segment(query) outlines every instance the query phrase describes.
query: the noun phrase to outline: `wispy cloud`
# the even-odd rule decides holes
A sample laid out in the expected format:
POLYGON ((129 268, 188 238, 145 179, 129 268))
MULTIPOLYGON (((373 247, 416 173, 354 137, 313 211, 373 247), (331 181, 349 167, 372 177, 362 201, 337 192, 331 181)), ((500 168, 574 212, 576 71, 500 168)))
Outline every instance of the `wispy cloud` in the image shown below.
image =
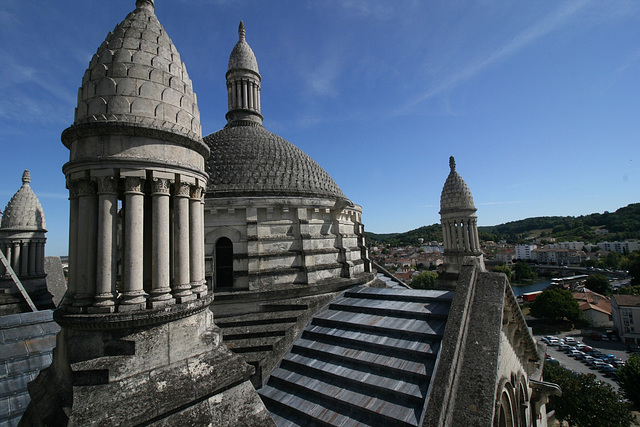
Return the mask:
POLYGON ((395 114, 401 114, 422 102, 444 92, 451 90, 508 57, 516 54, 523 49, 560 26, 588 4, 588 1, 584 0, 569 3, 554 13, 544 18, 523 31, 500 46, 493 50, 493 52, 481 59, 471 62, 465 67, 454 73, 447 79, 441 83, 429 89, 412 101, 399 109, 395 114))
POLYGON ((342 0, 337 3, 343 8, 342 9, 350 13, 355 14, 361 17, 368 18, 373 18, 381 20, 385 20, 390 19, 393 14, 393 10, 392 3, 387 1, 361 0, 342 0))
POLYGON ((482 206, 497 205, 509 205, 525 203, 527 201, 523 200, 519 200, 515 201, 495 201, 478 203, 478 205, 482 206))
POLYGON ((334 97, 336 96, 338 92, 336 87, 342 66, 342 60, 336 56, 332 56, 334 57, 328 58, 316 66, 313 70, 308 73, 310 87, 316 95, 334 97))

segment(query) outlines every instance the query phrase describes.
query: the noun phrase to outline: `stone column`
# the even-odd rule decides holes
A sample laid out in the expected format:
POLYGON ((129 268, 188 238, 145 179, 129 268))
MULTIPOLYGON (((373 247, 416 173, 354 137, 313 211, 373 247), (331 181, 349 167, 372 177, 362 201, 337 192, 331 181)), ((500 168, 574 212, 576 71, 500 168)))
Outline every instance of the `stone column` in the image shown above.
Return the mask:
MULTIPOLYGON (((4 255, 9 265, 11 267, 13 254, 12 253, 12 245, 10 241, 4 244, 4 255)), ((8 278, 9 276, 9 272, 5 270, 5 274, 8 278)))
POLYGON ((202 244, 204 237, 204 231, 202 227, 202 220, 203 214, 201 200, 202 188, 196 185, 191 187, 189 205, 189 220, 190 266, 190 282, 192 292, 198 296, 206 294, 206 287, 204 277, 203 263, 204 255, 202 244))
POLYGON ((28 271, 28 275, 31 276, 36 276, 36 268, 37 254, 38 244, 39 242, 32 240, 29 243, 29 254, 28 271))
POLYGON ((143 241, 144 195, 142 190, 144 179, 140 177, 129 176, 125 178, 125 233, 126 237, 123 263, 124 283, 124 290, 118 311, 127 311, 140 310, 146 308, 146 300, 143 288, 143 258, 144 254, 143 241))
POLYGON ((83 179, 78 182, 78 241, 76 290, 77 292, 74 298, 73 305, 78 310, 84 311, 84 307, 92 304, 95 291, 96 267, 97 207, 95 183, 88 179, 83 179))
POLYGON ((191 289, 190 278, 190 256, 189 252, 190 248, 189 237, 189 209, 190 183, 180 182, 175 184, 174 203, 174 228, 175 232, 174 243, 174 272, 173 295, 178 303, 186 302, 196 298, 191 289))
POLYGON ((11 264, 15 274, 19 277, 21 273, 20 270, 20 261, 21 251, 20 242, 16 241, 12 242, 12 244, 13 248, 12 249, 12 259, 11 264))
POLYGON ((76 284, 78 279, 77 272, 78 261, 77 258, 77 240, 78 232, 77 228, 78 224, 78 199, 77 186, 75 182, 69 182, 68 186, 69 190, 70 211, 69 222, 69 248, 68 271, 68 287, 64 299, 64 305, 71 305, 77 292, 77 288, 76 284))
POLYGON ((463 224, 464 248, 466 253, 470 251, 470 237, 469 220, 462 220, 461 224, 463 224))
POLYGON ((168 179, 160 178, 154 178, 152 184, 152 288, 148 302, 149 308, 155 308, 176 303, 171 294, 170 279, 170 221, 169 216, 170 192, 169 188, 170 182, 168 179))
MULTIPOLYGON (((0 264, 0 278, 3 278, 6 272, 6 270, 3 263, 1 261, 0 264)), ((6 251, 5 244, 2 242, 0 242, 0 250, 5 257, 6 259, 6 251)))
POLYGON ((43 240, 37 242, 36 261, 36 275, 41 276, 45 274, 44 266, 45 254, 45 241, 43 240))
POLYGON ((29 248, 28 242, 20 241, 20 254, 21 252, 20 261, 20 276, 26 277, 28 274, 29 248))
POLYGON ((97 252, 96 291, 93 306, 87 309, 88 313, 109 313, 115 311, 116 271, 116 238, 117 216, 117 182, 113 176, 97 177, 98 191, 98 219, 97 252))

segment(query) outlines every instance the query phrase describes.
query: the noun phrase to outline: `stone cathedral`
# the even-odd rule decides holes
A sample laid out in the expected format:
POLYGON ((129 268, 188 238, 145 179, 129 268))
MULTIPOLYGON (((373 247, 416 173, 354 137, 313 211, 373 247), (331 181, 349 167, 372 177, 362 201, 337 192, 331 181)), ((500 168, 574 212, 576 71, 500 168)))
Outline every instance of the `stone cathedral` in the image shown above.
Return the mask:
MULTIPOLYGON (((51 364, 28 385, 30 400, 19 425, 296 426, 546 426, 545 401, 558 387, 543 381, 544 347, 535 343, 504 274, 486 272, 478 239, 476 210, 471 192, 450 158, 450 172, 440 196, 446 264, 435 290, 414 290, 378 272, 368 256, 360 207, 347 198, 329 175, 303 151, 264 127, 260 98, 262 77, 242 23, 228 62, 226 77, 228 108, 225 128, 202 138, 197 98, 180 55, 155 14, 154 0, 137 0, 134 10, 105 37, 81 80, 74 122, 61 135, 71 157, 63 167, 70 199, 69 276, 67 293, 52 317, 60 327, 51 364)), ((43 241, 44 221, 33 233, 35 258, 19 266, 39 278, 38 243, 43 241)))

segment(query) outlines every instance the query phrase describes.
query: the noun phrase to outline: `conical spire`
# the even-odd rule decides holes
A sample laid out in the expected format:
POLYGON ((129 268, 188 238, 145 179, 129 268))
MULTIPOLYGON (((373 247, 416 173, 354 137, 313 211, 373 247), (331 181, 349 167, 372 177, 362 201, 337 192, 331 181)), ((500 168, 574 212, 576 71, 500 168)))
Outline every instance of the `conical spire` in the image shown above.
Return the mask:
POLYGON ((29 185, 31 181, 30 172, 25 169, 22 176, 22 185, 10 200, 5 209, 0 224, 0 228, 7 229, 44 230, 46 226, 43 209, 37 197, 29 185))
POLYGON ((241 21, 238 28, 238 32, 239 38, 230 56, 227 75, 228 103, 229 111, 226 116, 229 123, 240 123, 247 122, 262 123, 262 117, 260 107, 260 101, 261 79, 256 58, 251 48, 246 41, 246 30, 243 22, 241 21))
POLYGON ((136 0, 136 9, 138 9, 145 8, 150 9, 153 11, 155 7, 154 2, 154 0, 136 0))
POLYGON ((441 213, 452 211, 465 210, 475 211, 476 210, 471 192, 469 188, 461 176, 457 173, 456 168, 455 160, 452 155, 449 160, 450 172, 444 185, 441 195, 441 213))
POLYGON ((243 21, 240 21, 238 32, 239 34, 239 42, 245 42, 246 31, 244 25, 243 21))

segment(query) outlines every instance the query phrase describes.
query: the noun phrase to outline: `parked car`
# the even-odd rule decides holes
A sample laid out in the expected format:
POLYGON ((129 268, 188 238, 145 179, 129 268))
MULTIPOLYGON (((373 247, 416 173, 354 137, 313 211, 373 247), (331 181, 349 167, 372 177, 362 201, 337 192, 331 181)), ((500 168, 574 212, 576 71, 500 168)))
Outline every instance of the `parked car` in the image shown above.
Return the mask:
POLYGON ((601 334, 597 332, 593 331, 592 333, 591 331, 590 337, 592 340, 599 341, 601 338, 601 334))
POLYGON ((572 344, 577 344, 577 340, 573 337, 572 337, 569 336, 564 338, 565 343, 572 344))
POLYGON ((603 360, 594 359, 590 365, 589 364, 590 369, 598 370, 601 366, 605 365, 605 362, 601 361, 603 360))
POLYGON ((602 372, 603 372, 607 369, 611 368, 615 369, 613 365, 605 363, 604 364, 598 367, 598 370, 602 372))
POLYGON ((609 341, 609 336, 606 334, 602 334, 601 336, 601 340, 604 341, 609 341))
POLYGON ((578 351, 580 350, 573 350, 569 352, 568 351, 568 356, 576 358, 579 356, 585 355, 583 354, 585 353, 578 351))
POLYGON ((579 350, 584 352, 588 352, 593 350, 593 348, 587 345, 583 344, 579 344, 575 347, 579 350))
POLYGON ((617 368, 612 366, 610 367, 602 368, 601 371, 605 376, 610 377, 615 377, 617 373, 617 368))
POLYGON ((557 346, 561 345, 561 344, 560 340, 556 338, 557 339, 550 339, 548 343, 548 345, 553 346, 557 346))
POLYGON ((612 361, 612 364, 617 368, 625 365, 625 362, 619 359, 612 361))
POLYGON ((567 344, 562 344, 558 346, 558 350, 567 352, 568 351, 573 348, 567 344))

